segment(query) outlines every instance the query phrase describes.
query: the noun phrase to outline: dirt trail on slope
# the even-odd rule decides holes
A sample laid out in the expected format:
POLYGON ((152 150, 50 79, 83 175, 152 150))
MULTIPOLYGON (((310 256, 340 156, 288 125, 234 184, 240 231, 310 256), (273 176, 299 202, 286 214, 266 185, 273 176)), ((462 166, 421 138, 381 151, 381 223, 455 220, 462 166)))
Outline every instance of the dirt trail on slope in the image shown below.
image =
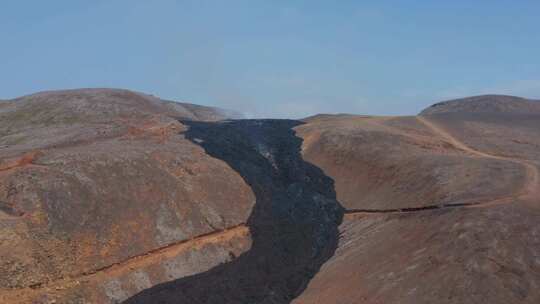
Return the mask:
POLYGON ((40 156, 43 154, 39 151, 35 151, 24 154, 23 156, 14 159, 2 160, 0 163, 0 172, 4 172, 12 170, 17 168, 34 165, 35 166, 33 162, 40 156))
POLYGON ((487 201, 482 201, 463 203, 451 203, 436 205, 431 205, 419 207, 414 207, 390 209, 350 209, 345 212, 345 218, 354 218, 375 215, 394 214, 420 212, 440 209, 461 208, 459 207, 474 208, 479 208, 502 204, 509 203, 517 199, 522 199, 528 202, 533 201, 540 196, 540 174, 538 169, 535 165, 528 161, 521 159, 502 156, 487 153, 471 148, 431 121, 421 116, 417 116, 416 119, 425 126, 458 149, 478 157, 507 161, 519 164, 524 167, 526 174, 524 185, 519 191, 510 195, 496 199, 491 199, 487 201))
POLYGON ((482 157, 513 162, 522 165, 526 171, 526 179, 523 188, 517 193, 511 196, 514 198, 523 198, 530 199, 536 197, 540 192, 540 180, 539 176, 540 174, 538 168, 530 162, 522 159, 502 156, 486 153, 472 148, 468 146, 454 137, 449 133, 424 117, 420 116, 416 116, 417 120, 448 141, 458 148, 477 156, 482 157))
POLYGON ((446 140, 459 149, 474 155, 482 157, 498 159, 508 159, 503 157, 500 157, 482 152, 474 149, 468 146, 454 137, 449 133, 445 130, 425 118, 426 117, 417 116, 416 119, 436 134, 437 134, 446 140))
POLYGON ((134 256, 119 262, 75 276, 62 278, 29 287, 8 289, 0 290, 0 303, 25 303, 20 297, 31 298, 36 295, 46 292, 49 294, 59 290, 63 290, 85 283, 98 282, 106 279, 109 277, 114 277, 131 272, 135 269, 139 269, 156 264, 162 261, 175 257, 188 250, 195 248, 200 248, 210 244, 224 243, 232 240, 238 238, 246 237, 250 234, 250 230, 244 223, 224 230, 216 231, 187 240, 182 241, 158 248, 140 255, 134 256))

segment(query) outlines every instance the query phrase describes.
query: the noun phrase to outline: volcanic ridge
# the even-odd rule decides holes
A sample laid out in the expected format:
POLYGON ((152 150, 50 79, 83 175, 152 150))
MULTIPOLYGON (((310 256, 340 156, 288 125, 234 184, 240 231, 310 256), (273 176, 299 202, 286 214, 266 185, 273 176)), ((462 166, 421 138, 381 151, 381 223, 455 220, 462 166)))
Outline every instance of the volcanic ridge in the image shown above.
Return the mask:
POLYGON ((0 303, 337 303, 540 303, 540 294, 540 135, 540 102, 512 96, 487 95, 442 102, 429 107, 416 116, 318 115, 301 120, 243 119, 231 111, 163 100, 143 93, 112 89, 83 89, 40 93, 0 102, 0 303))

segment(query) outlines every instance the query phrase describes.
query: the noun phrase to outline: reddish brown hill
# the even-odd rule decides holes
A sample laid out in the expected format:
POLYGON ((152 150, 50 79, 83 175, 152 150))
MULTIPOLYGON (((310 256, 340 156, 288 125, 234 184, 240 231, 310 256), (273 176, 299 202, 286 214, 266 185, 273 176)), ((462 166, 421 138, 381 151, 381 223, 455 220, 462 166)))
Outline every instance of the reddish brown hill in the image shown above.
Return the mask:
POLYGON ((29 303, 32 297, 45 297, 37 303, 55 300, 55 293, 67 292, 63 301, 80 301, 81 297, 95 304, 122 300, 131 293, 116 286, 123 275, 133 281, 131 294, 157 283, 188 274, 206 270, 249 248, 249 236, 245 233, 224 236, 224 242, 196 245, 209 248, 210 252, 199 253, 192 247, 146 264, 144 273, 128 271, 132 260, 163 248, 175 247, 197 237, 244 224, 254 204, 253 192, 240 176, 223 162, 207 155, 203 149, 180 134, 185 128, 177 119, 213 120, 224 116, 208 108, 160 101, 156 98, 124 90, 93 89, 41 93, 8 101, 0 110, 0 280, 0 303, 29 303), (91 275, 118 264, 120 269, 109 276, 91 275), (182 267, 185 258, 195 259, 189 269, 182 267))
POLYGON ((482 96, 477 96, 441 102, 435 104, 421 112, 421 115, 428 115, 446 113, 492 113, 534 114, 540 114, 540 101, 536 100, 527 99, 519 97, 503 95, 480 95, 482 96))
POLYGON ((307 124, 301 126, 296 129, 299 135, 304 138, 303 152, 305 159, 317 165, 335 180, 338 198, 345 207, 351 209, 391 209, 424 206, 438 204, 457 204, 498 197, 510 192, 524 182, 524 172, 519 164, 495 159, 479 158, 441 137, 414 117, 368 117, 347 115, 333 117, 309 119, 307 124), (487 182, 495 174, 500 178, 487 182))
MULTIPOLYGON (((431 108, 423 112, 424 117, 398 118, 374 118, 345 116, 309 119, 307 124, 298 129, 305 139, 304 154, 307 159, 318 165, 335 180, 338 198, 350 209, 340 230, 342 234, 336 253, 322 268, 295 303, 539 303, 540 295, 535 287, 540 283, 540 265, 537 258, 540 250, 540 240, 536 223, 540 220, 540 191, 538 141, 540 130, 540 116, 520 110, 488 111, 465 104, 454 104, 452 110, 435 112, 431 108), (452 204, 456 197, 467 197, 471 205, 452 204)), ((496 106, 500 109, 511 109, 511 105, 496 106)))

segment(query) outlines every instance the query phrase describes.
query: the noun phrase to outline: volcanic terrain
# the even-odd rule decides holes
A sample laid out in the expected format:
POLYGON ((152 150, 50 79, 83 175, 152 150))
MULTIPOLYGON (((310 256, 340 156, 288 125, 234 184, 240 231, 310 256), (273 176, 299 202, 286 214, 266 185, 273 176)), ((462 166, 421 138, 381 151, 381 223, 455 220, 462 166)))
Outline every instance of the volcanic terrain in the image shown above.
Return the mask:
POLYGON ((0 103, 0 303, 331 303, 540 303, 540 102, 511 96, 489 95, 437 103, 414 117, 378 117, 354 115, 319 115, 301 120, 247 120, 225 110, 163 100, 142 93, 111 89, 85 89, 39 93, 0 103))

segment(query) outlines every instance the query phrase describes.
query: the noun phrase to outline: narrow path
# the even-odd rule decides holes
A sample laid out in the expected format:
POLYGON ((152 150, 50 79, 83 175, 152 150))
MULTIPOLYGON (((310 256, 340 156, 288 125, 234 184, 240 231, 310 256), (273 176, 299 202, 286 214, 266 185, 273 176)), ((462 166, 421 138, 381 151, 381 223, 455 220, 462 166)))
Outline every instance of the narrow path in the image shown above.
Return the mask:
POLYGON ((538 168, 533 164, 526 160, 502 156, 495 155, 483 152, 470 147, 453 136, 445 130, 426 118, 421 116, 416 116, 417 120, 431 130, 431 131, 450 143, 455 147, 474 156, 507 161, 519 164, 524 167, 526 173, 524 185, 518 192, 507 196, 496 199, 492 199, 485 201, 481 201, 465 203, 451 203, 436 205, 430 205, 418 207, 412 207, 389 209, 350 209, 345 211, 345 218, 354 218, 372 215, 413 213, 440 209, 463 208, 472 208, 485 207, 502 204, 509 203, 517 199, 532 200, 540 198, 540 174, 538 168))
POLYGON ((25 154, 22 156, 18 158, 5 160, 1 163, 0 164, 0 172, 9 171, 18 168, 32 165, 36 166, 38 166, 33 164, 34 160, 40 155, 41 155, 41 152, 37 151, 33 151, 25 154))
POLYGON ((540 192, 540 184, 539 171, 537 167, 529 161, 521 159, 491 154, 480 151, 470 147, 457 139, 445 130, 426 118, 421 116, 416 116, 417 120, 437 134, 454 145, 456 147, 471 154, 481 157, 507 161, 519 164, 523 166, 526 172, 525 182, 523 188, 512 196, 512 198, 525 198, 529 199, 537 196, 540 192))
POLYGON ((164 259, 173 258, 179 255, 180 253, 189 249, 198 248, 211 244, 221 243, 226 242, 238 237, 244 237, 249 235, 249 229, 245 224, 242 224, 222 230, 214 231, 206 234, 200 235, 194 238, 170 244, 166 246, 149 251, 143 254, 131 257, 123 261, 106 266, 87 273, 83 273, 82 276, 88 276, 100 273, 113 274, 121 273, 125 271, 130 271, 135 268, 139 269, 156 263, 164 259))
POLYGON ((16 288, 0 290, 0 299, 22 290, 29 291, 29 290, 40 291, 44 289, 51 290, 59 290, 80 284, 80 282, 99 281, 99 278, 103 278, 120 275, 124 273, 132 272, 135 269, 140 269, 160 262, 167 259, 173 258, 186 251, 195 248, 199 248, 210 244, 223 243, 228 242, 236 238, 240 238, 248 236, 250 232, 249 228, 245 224, 241 224, 227 229, 221 230, 198 236, 194 238, 177 242, 146 252, 142 254, 130 257, 122 261, 89 271, 73 276, 65 277, 22 288, 16 288))
POLYGON ((435 124, 424 117, 420 116, 416 116, 416 119, 421 123, 428 128, 434 133, 438 135, 453 145, 457 148, 474 155, 482 157, 491 158, 502 159, 494 155, 488 154, 474 149, 468 146, 454 137, 449 133, 445 130, 435 124))

